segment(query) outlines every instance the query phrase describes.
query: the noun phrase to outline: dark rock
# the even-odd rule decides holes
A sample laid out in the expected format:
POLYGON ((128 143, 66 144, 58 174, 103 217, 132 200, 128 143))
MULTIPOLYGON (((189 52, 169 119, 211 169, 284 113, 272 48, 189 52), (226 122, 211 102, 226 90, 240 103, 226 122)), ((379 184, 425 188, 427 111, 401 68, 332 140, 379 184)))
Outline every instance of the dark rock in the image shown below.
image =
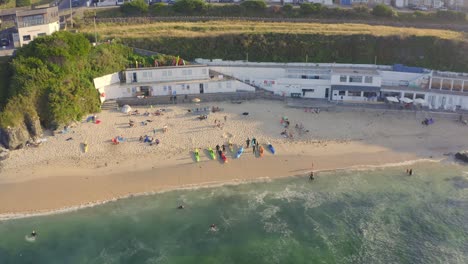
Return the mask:
POLYGON ((28 114, 26 114, 25 117, 25 124, 30 135, 30 137, 34 138, 38 138, 43 136, 43 133, 39 118, 37 117, 38 116, 34 117, 28 114))
POLYGON ((4 145, 8 149, 19 149, 24 147, 27 142, 31 140, 31 138, 38 138, 43 136, 42 128, 38 117, 25 114, 24 118, 24 122, 17 126, 16 127, 0 128, 0 144, 4 145))
POLYGON ((466 151, 460 151, 462 152, 458 152, 455 154, 455 158, 459 159, 460 160, 468 163, 468 152, 466 151))
POLYGON ((0 161, 9 158, 9 154, 10 154, 8 149, 6 149, 0 146, 0 161))

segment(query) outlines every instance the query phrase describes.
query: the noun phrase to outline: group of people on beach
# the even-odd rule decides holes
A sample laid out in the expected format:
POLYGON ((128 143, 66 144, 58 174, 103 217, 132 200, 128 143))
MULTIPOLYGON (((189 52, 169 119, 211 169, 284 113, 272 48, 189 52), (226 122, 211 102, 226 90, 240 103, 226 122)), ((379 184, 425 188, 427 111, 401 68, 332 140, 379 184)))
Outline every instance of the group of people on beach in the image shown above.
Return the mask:
POLYGON ((259 144, 258 140, 254 137, 252 139, 248 138, 247 137, 246 144, 246 148, 249 148, 249 146, 252 146, 253 154, 255 154, 257 150, 258 152, 259 150, 259 144))

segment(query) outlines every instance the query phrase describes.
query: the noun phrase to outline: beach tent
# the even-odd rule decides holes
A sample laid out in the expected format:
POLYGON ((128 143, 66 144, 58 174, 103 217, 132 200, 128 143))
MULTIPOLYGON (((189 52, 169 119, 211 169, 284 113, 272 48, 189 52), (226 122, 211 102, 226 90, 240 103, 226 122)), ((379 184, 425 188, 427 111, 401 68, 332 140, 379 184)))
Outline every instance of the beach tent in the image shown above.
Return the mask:
POLYGON ((403 98, 400 98, 400 101, 404 103, 408 104, 413 102, 413 100, 405 97, 401 97, 403 98))
POLYGON ((424 101, 426 100, 420 98, 416 98, 414 101, 415 104, 423 105, 427 105, 427 101, 424 101))
POLYGON ((132 110, 130 106, 128 105, 124 105, 121 110, 122 113, 127 113, 131 111, 132 110))
POLYGON ((388 102, 392 102, 397 103, 399 102, 398 98, 394 97, 386 97, 386 99, 388 102))

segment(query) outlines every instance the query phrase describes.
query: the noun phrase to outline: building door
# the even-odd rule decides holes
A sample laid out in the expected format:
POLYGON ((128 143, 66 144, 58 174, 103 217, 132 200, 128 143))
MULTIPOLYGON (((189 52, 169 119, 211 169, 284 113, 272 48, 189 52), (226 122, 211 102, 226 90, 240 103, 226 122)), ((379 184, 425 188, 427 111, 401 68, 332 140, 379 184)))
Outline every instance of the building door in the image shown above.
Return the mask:
POLYGON ((199 88, 200 90, 200 94, 203 94, 204 92, 204 87, 202 83, 200 83, 199 88))
POLYGON ((133 82, 137 82, 137 74, 135 71, 133 74, 132 80, 133 82))
POLYGON ((325 98, 328 99, 329 97, 329 88, 326 88, 325 91, 325 98))

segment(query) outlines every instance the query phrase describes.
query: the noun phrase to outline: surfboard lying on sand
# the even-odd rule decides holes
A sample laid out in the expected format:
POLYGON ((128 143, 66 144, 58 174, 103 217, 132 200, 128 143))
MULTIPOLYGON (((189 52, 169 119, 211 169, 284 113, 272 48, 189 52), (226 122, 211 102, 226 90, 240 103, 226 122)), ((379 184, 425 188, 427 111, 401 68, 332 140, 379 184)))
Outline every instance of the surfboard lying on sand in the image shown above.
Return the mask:
POLYGON ((259 156, 262 157, 263 157, 264 153, 264 149, 263 146, 260 146, 259 149, 259 156))
POLYGON ((224 153, 221 153, 221 159, 225 162, 223 163, 227 163, 228 162, 227 158, 224 153))
POLYGON ((273 153, 271 154, 275 154, 275 150, 273 146, 269 143, 268 145, 268 149, 273 153))
POLYGON ((195 149, 194 154, 196 162, 199 162, 200 161, 199 150, 197 149, 195 149))
POLYGON ((237 152, 236 157, 236 158, 240 158, 240 157, 242 154, 244 150, 245 149, 241 146, 237 152))
POLYGON ((210 147, 209 146, 208 150, 211 158, 214 160, 216 159, 216 156, 212 148, 210 147))

